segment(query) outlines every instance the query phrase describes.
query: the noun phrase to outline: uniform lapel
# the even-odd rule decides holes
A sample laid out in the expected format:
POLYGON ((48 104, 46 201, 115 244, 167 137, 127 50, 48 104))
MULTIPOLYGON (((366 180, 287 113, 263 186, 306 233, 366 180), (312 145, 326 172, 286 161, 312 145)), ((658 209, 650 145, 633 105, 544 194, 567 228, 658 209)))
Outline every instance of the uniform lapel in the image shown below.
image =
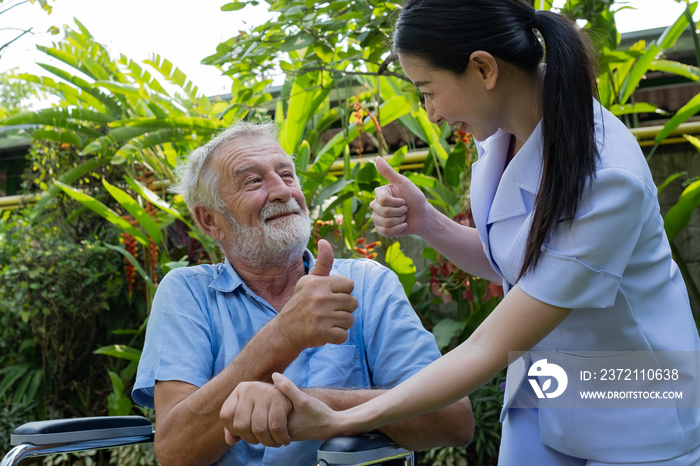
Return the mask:
POLYGON ((491 224, 517 216, 530 213, 533 207, 532 203, 538 189, 541 176, 542 162, 541 126, 538 125, 518 153, 503 172, 488 215, 487 224, 491 224), (530 194, 526 199, 523 190, 530 194))
POLYGON ((510 143, 511 135, 499 129, 494 135, 482 142, 476 143, 479 159, 472 166, 470 193, 471 206, 473 218, 486 255, 494 269, 498 270, 491 257, 488 239, 487 223, 492 202, 496 193, 500 179, 504 169, 508 148, 510 143))
POLYGON ((495 271, 503 276, 493 259, 489 242, 489 225, 514 217, 531 213, 533 201, 539 187, 542 165, 541 123, 535 129, 518 153, 504 170, 511 138, 510 134, 500 130, 486 141, 476 144, 480 159, 472 166, 471 199, 472 214, 486 255, 495 271), (523 195, 525 190, 530 195, 523 195))

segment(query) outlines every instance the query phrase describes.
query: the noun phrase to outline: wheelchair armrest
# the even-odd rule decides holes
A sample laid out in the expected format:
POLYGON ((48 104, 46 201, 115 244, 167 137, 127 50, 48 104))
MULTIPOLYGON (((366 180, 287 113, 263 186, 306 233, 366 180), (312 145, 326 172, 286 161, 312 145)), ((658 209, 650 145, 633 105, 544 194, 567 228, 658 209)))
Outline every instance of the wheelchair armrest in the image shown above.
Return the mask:
POLYGON ((154 432, 150 420, 141 416, 103 416, 30 422, 17 427, 11 435, 11 444, 15 447, 0 461, 0 466, 14 466, 26 457, 47 455, 57 453, 106 448, 133 444, 153 442, 154 432))
POLYGON ((39 446, 64 443, 110 439, 122 437, 143 436, 151 436, 153 432, 152 424, 147 418, 140 416, 102 416, 29 422, 15 429, 11 436, 11 444, 16 445, 27 443, 39 446))
POLYGON ((373 432, 358 436, 336 437, 327 440, 322 444, 317 453, 317 464, 330 466, 337 465, 371 464, 378 462, 401 458, 412 458, 412 452, 397 445, 386 435, 377 432, 373 432))

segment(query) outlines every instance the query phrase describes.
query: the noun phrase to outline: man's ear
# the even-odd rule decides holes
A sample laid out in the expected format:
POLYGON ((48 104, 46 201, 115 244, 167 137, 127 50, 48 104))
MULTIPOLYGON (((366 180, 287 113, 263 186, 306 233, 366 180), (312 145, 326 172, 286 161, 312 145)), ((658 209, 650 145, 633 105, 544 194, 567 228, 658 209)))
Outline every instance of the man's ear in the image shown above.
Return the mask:
POLYGON ((492 90, 495 88, 499 72, 498 64, 494 56, 487 52, 479 50, 477 50, 470 55, 470 61, 475 65, 485 89, 492 90))
POLYGON ((213 210, 201 204, 196 204, 193 209, 193 212, 196 220, 204 232, 213 239, 219 241, 223 240, 224 233, 219 226, 219 222, 223 221, 220 214, 215 213, 213 210))

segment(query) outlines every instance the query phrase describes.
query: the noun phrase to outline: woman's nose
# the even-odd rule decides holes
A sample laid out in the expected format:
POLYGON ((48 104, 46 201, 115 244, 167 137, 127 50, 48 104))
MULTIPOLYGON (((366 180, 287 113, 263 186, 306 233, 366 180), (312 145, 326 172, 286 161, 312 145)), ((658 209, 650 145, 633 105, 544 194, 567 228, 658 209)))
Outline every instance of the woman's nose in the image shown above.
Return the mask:
POLYGON ((430 99, 425 99, 425 109, 428 117, 431 122, 437 125, 439 125, 444 121, 442 117, 437 113, 430 99))

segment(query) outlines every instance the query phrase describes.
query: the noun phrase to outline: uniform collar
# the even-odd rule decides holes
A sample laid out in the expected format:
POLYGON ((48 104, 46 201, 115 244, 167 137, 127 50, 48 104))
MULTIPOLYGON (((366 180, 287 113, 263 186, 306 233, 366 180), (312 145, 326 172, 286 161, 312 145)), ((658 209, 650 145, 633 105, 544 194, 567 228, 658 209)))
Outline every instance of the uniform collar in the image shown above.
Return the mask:
MULTIPOLYGON (((488 216, 488 224, 504 220, 508 218, 529 213, 532 209, 532 199, 527 201, 523 191, 535 196, 539 187, 542 169, 542 134, 540 122, 523 146, 513 158, 503 172, 493 199, 488 216)), ((491 154, 502 160, 501 167, 505 164, 508 151, 508 147, 501 144, 499 148, 502 152, 498 154, 491 154)))

